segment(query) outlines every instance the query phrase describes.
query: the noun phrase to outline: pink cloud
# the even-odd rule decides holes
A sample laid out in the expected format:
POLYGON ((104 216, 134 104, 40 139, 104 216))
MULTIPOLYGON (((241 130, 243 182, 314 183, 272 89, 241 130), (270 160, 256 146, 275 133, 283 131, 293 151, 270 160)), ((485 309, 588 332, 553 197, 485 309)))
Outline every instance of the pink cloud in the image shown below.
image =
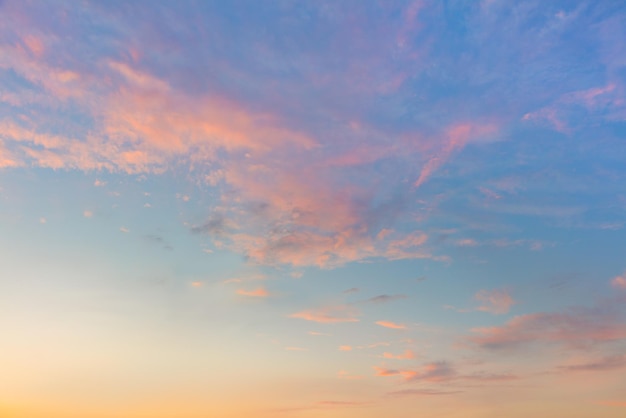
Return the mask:
POLYGON ((352 307, 345 305, 341 305, 337 306, 334 306, 311 310, 306 310, 289 315, 289 317, 302 319, 315 322, 324 323, 358 322, 359 320, 357 317, 359 313, 357 310, 352 307))
POLYGON ((443 165, 453 152, 464 147, 466 143, 480 139, 484 137, 489 137, 494 135, 497 130, 496 126, 492 124, 461 123, 452 126, 448 128, 445 134, 444 144, 442 148, 426 161, 417 180, 415 181, 414 186, 419 187, 442 165, 443 165))
POLYGON ((516 303, 506 290, 482 290, 476 294, 475 299, 483 303, 483 305, 479 306, 477 310, 494 314, 505 314, 509 312, 511 306, 516 303))
POLYGON ((252 297, 264 298, 269 296, 270 295, 268 291, 264 288, 260 287, 252 290, 240 289, 239 288, 236 292, 237 294, 245 296, 252 297))
POLYGON ((626 355, 616 355, 602 358, 598 360, 589 361, 584 363, 579 363, 560 366, 558 369, 565 372, 577 372, 584 371, 588 372, 620 370, 621 369, 626 368, 626 355))
POLYGON ((424 381, 434 383, 448 381, 457 377, 457 372, 446 362, 434 362, 426 364, 419 368, 415 369, 389 369, 382 367, 374 367, 377 376, 393 376, 398 375, 403 376, 406 381, 424 381))
POLYGON ((376 324, 383 327, 395 329, 407 329, 406 325, 402 324, 394 323, 395 322, 381 320, 374 323, 376 324))
MULTIPOLYGON (((337 183, 341 170, 412 152, 419 148, 427 151, 420 184, 446 161, 451 152, 492 133, 493 125, 477 123, 454 123, 429 137, 415 132, 410 148, 394 146, 387 141, 389 134, 359 121, 349 124, 344 133, 349 140, 338 142, 299 128, 276 111, 254 108, 243 100, 223 94, 191 94, 177 87, 174 74, 157 76, 141 66, 141 50, 134 44, 123 55, 127 60, 102 56, 94 67, 79 64, 70 60, 53 59, 50 52, 59 48, 59 39, 52 35, 46 37, 29 35, 19 37, 18 46, 4 45, 0 51, 8 60, 3 64, 41 89, 30 101, 54 110, 67 102, 78 108, 93 122, 93 127, 70 126, 68 135, 58 135, 47 129, 48 121, 37 119, 1 122, 0 131, 6 144, 0 144, 0 167, 31 165, 56 169, 99 170, 129 173, 161 173, 184 165, 199 178, 218 188, 221 198, 219 208, 212 208, 238 227, 224 229, 219 237, 210 235, 216 246, 245 254, 250 261, 260 264, 331 267, 371 258, 449 260, 445 255, 433 255, 427 246, 428 235, 423 231, 401 232, 372 218, 375 192, 356 179, 337 183)), ((396 72, 375 87, 362 86, 373 91, 397 89, 408 76, 402 72, 396 72)), ((407 8, 405 24, 414 29, 421 2, 407 8)))
POLYGON ((500 349, 521 347, 533 343, 548 343, 559 344, 574 347, 582 347, 597 343, 621 340, 626 338, 626 324, 619 321, 616 315, 596 309, 572 309, 563 313, 540 313, 521 315, 515 317, 502 326, 477 328, 471 329, 476 335, 469 337, 468 341, 480 347, 490 349, 500 349))
POLYGON ((382 356, 387 359, 412 359, 416 358, 416 356, 414 352, 410 350, 406 350, 401 354, 395 354, 388 352, 384 352, 382 356))
POLYGON ((478 242, 473 239, 465 238, 467 239, 460 239, 455 242, 456 245, 458 246, 467 247, 471 247, 478 246, 478 242))
POLYGON ((616 277, 611 280, 611 284, 614 288, 621 289, 626 289, 626 275, 622 275, 616 277))

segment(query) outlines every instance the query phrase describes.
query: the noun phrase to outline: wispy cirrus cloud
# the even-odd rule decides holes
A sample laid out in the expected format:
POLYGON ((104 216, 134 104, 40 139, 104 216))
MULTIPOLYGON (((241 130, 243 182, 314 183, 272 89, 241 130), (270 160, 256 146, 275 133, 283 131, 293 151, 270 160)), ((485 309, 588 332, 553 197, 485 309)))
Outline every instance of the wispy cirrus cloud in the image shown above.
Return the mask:
POLYGON ((548 312, 520 315, 515 317, 502 326, 476 328, 472 329, 474 335, 467 337, 466 341, 479 347, 487 349, 512 349, 539 343, 548 344, 556 344, 571 347, 583 347, 608 342, 626 339, 626 324, 614 310, 609 308, 571 308, 563 312, 548 312))
POLYGON ((348 305, 338 305, 334 306, 330 306, 321 308, 301 311, 288 316, 292 318, 304 319, 304 320, 322 323, 358 322, 359 311, 348 305))
POLYGON ((393 321, 379 320, 381 321, 376 321, 375 324, 380 326, 382 327, 394 329, 406 329, 407 327, 406 325, 398 323, 392 322, 393 321))
POLYGON ((566 372, 584 372, 607 371, 619 370, 625 368, 626 368, 626 355, 614 355, 605 357, 595 360, 583 363, 578 363, 560 366, 558 368, 559 371, 566 372))
POLYGON ((270 294, 266 289, 262 287, 259 287, 255 289, 237 289, 236 293, 239 295, 258 298, 265 298, 269 296, 270 296, 270 294))
POLYGON ((479 311, 491 313, 495 315, 505 314, 509 312, 511 306, 517 303, 509 293, 507 290, 502 290, 496 289, 494 290, 481 290, 474 295, 474 299, 482 303, 480 306, 473 308, 466 309, 458 308, 449 305, 445 305, 444 308, 454 310, 460 312, 468 312, 479 311))
POLYGON ((408 359, 412 359, 416 358, 416 357, 415 353, 411 350, 407 349, 403 353, 399 354, 395 354, 388 352, 384 352, 382 355, 383 358, 388 359, 398 359, 403 360, 408 359))
POLYGON ((401 376, 408 382, 422 381, 434 383, 448 381, 456 378, 458 373, 448 362, 442 361, 425 364, 419 368, 411 369, 390 369, 383 367, 374 367, 377 376, 393 376, 397 375, 401 376))
POLYGON ((382 294, 368 299, 363 301, 362 303, 382 304, 385 303, 404 299, 408 298, 408 296, 403 294, 399 294, 393 295, 382 294))

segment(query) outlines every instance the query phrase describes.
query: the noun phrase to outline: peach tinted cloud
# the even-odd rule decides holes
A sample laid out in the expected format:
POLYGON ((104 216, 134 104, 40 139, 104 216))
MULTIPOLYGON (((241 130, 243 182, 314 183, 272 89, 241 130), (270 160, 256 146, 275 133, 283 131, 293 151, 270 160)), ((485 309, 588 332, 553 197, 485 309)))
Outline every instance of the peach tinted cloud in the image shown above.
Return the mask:
POLYGON ((264 288, 260 287, 255 289, 249 290, 243 289, 239 289, 235 292, 238 294, 244 296, 260 298, 264 298, 269 296, 270 295, 268 291, 264 288))
POLYGON ((292 318, 304 319, 304 320, 323 323, 357 322, 360 320, 356 317, 360 314, 355 308, 345 305, 340 305, 338 306, 333 306, 310 310, 305 310, 289 315, 292 318))
POLYGON ((499 314, 505 314, 509 312, 511 306, 516 303, 506 290, 482 290, 475 295, 475 299, 484 303, 476 309, 479 311, 487 312, 498 315, 499 314))
MULTIPOLYGON (((164 172, 184 164, 215 186, 237 192, 234 199, 223 199, 222 209, 231 218, 245 210, 247 215, 233 221, 240 228, 224 231, 220 238, 212 236, 221 247, 241 252, 256 263, 330 267, 377 256, 388 259, 427 258, 445 260, 444 256, 434 256, 424 246, 428 236, 421 232, 394 232, 390 229, 373 230, 367 206, 372 199, 366 189, 357 184, 334 184, 332 176, 319 176, 334 155, 310 153, 323 145, 316 135, 299 130, 275 113, 254 111, 231 97, 216 95, 191 95, 176 88, 165 78, 160 78, 140 67, 133 61, 101 57, 97 69, 75 68, 77 63, 57 61, 53 64, 44 52, 49 40, 30 38, 25 40, 23 49, 5 45, 7 56, 13 57, 5 65, 41 88, 40 101, 69 101, 82 109, 95 123, 86 131, 82 126, 74 129, 75 135, 47 133, 42 122, 35 119, 0 122, 0 130, 5 144, 0 147, 1 166, 33 165, 56 169, 105 170, 135 174, 164 172), (252 212, 245 207, 251 204, 262 206, 264 211, 252 212), (283 233, 269 233, 265 225, 283 233), (110 81, 106 84, 100 83, 103 78, 110 81)), ((447 129, 445 136, 455 150, 484 128, 463 125, 447 129)), ((348 151, 366 152, 358 161, 369 163, 398 152, 393 147, 361 146, 348 151)), ((437 138, 425 139, 437 143, 437 138)), ((436 167, 426 169, 430 174, 436 167)))
POLYGON ((383 327, 394 329, 407 329, 406 325, 397 323, 390 321, 381 320, 374 323, 376 324, 383 327))
POLYGON ((626 275, 622 275, 616 277, 611 280, 611 284, 614 288, 621 289, 626 289, 626 275))
POLYGON ((419 368, 415 369, 390 369, 383 367, 374 367, 377 376, 393 376, 397 375, 402 376, 407 382, 422 381, 433 383, 443 382, 451 380, 457 377, 457 372, 452 368, 450 364, 442 361, 443 362, 434 362, 426 364, 419 368))
POLYGON ((580 308, 558 313, 540 313, 520 315, 515 317, 502 326, 476 328, 472 329, 474 335, 467 338, 469 342, 486 349, 508 349, 521 347, 536 343, 543 343, 556 344, 576 348, 582 348, 605 342, 616 341, 626 339, 626 325, 616 313, 598 309, 580 308))
POLYGON ((390 359, 412 359, 416 358, 416 356, 414 352, 410 350, 406 349, 403 353, 399 354, 395 354, 388 352, 384 352, 382 356, 383 358, 390 359))

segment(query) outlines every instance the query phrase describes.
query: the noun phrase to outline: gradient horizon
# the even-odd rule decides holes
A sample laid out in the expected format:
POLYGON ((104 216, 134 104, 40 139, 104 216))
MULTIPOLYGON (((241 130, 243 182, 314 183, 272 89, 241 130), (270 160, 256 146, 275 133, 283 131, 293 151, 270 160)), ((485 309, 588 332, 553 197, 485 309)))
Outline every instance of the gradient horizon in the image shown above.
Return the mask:
POLYGON ((0 389, 0 418, 382 417, 623 417, 626 411, 626 6, 620 1, 247 1, 0 1, 0 389))

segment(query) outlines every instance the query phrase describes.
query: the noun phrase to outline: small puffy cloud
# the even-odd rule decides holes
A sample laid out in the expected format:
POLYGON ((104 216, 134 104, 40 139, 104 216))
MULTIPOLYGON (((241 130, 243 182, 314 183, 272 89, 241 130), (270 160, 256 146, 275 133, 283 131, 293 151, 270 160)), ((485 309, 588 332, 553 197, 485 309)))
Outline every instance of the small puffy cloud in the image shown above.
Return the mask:
POLYGON ((393 321, 387 321, 381 320, 374 323, 376 324, 383 327, 395 329, 407 329, 406 325, 392 322, 393 321))
POLYGON ((47 219, 44 217, 40 217, 39 220, 40 223, 43 224, 47 223, 47 219))
POLYGON ((191 286, 197 288, 201 287, 203 286, 203 282, 199 281, 193 281, 192 283, 191 281, 191 286))
POLYGON ((124 233, 128 233, 131 231, 128 228, 124 227, 120 227, 120 229, 119 230, 124 233))
POLYGON ((611 280, 611 284, 614 288, 621 289, 626 289, 626 274, 622 274, 624 275, 618 276, 616 277, 611 280))
POLYGON ((342 351, 352 351, 352 346, 346 345, 341 345, 340 347, 339 345, 339 350, 342 351))
POLYGON ((269 293, 265 288, 261 287, 260 287, 252 290, 240 289, 239 289, 235 292, 238 294, 244 296, 261 298, 268 297, 269 293))
POLYGON ((349 294, 359 292, 359 288, 354 287, 349 289, 348 289, 342 292, 342 293, 346 294, 349 294))
POLYGON ((83 213, 83 216, 86 218, 92 218, 93 216, 93 212, 89 210, 85 210, 83 213))
POLYGON ((97 178, 94 182, 94 186, 97 187, 103 187, 107 184, 106 181, 102 181, 98 179, 97 178))
POLYGON ((484 303, 476 309, 479 311, 488 312, 494 314, 505 314, 509 312, 511 306, 516 303, 506 290, 482 290, 475 294, 475 299, 484 303))
POLYGON ((297 318, 315 322, 324 323, 358 322, 359 320, 357 317, 359 313, 356 309, 348 305, 340 305, 336 306, 332 306, 298 312, 290 315, 291 318, 297 318))

